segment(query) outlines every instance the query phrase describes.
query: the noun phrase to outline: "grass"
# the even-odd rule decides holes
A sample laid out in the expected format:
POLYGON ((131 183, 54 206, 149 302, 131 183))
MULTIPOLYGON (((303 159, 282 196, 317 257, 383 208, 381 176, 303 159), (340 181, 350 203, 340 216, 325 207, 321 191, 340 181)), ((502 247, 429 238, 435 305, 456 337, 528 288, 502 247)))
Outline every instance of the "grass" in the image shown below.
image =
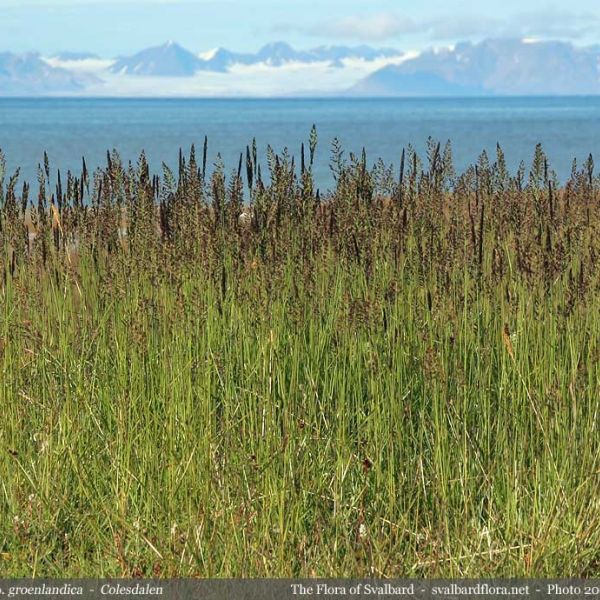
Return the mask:
POLYGON ((451 152, 430 141, 426 166, 409 148, 403 155, 400 179, 381 163, 367 169, 366 156, 348 158, 334 142, 332 162, 337 188, 321 198, 310 176, 317 135, 312 132, 309 160, 302 151, 300 173, 289 155, 268 154, 269 182, 265 183, 252 148, 229 179, 218 164, 212 176, 192 156, 180 159, 180 173, 151 177, 144 159, 128 169, 113 152, 105 169, 50 186, 49 168, 41 169, 37 205, 10 180, 2 193, 1 231, 4 259, 0 309, 0 572, 2 576, 244 577, 317 576, 599 576, 600 570, 599 436, 600 282, 594 267, 600 249, 598 187, 591 160, 560 188, 538 146, 529 177, 506 173, 500 148, 494 164, 483 154, 477 166, 457 176, 452 169, 451 152), (117 235, 125 221, 128 235, 117 235))

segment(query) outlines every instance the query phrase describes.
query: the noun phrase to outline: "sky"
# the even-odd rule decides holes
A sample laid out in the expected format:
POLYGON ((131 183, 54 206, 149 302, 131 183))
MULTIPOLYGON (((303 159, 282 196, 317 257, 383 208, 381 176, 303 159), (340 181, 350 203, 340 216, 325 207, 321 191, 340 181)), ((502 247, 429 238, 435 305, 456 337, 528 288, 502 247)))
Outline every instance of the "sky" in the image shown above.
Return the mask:
POLYGON ((55 53, 64 51, 91 52, 110 58, 136 52, 143 48, 174 40, 193 51, 200 52, 223 46, 238 51, 255 51, 265 43, 282 40, 302 49, 324 44, 368 44, 374 46, 388 46, 407 51, 433 46, 446 46, 465 39, 475 41, 488 37, 519 37, 568 40, 578 45, 600 43, 600 6, 597 0, 582 0, 553 4, 543 0, 504 0, 500 3, 469 0, 291 0, 0 0, 0 51, 55 53))

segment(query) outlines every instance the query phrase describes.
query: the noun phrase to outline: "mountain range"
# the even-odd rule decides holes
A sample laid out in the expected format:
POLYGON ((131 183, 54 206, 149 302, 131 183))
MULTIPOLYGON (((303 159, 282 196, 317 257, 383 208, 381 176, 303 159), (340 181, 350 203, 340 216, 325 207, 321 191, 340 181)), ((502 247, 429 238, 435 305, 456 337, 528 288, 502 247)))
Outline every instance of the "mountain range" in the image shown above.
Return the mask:
POLYGON ((357 59, 367 61, 401 56, 402 52, 389 48, 374 49, 368 46, 349 47, 341 46, 324 46, 305 51, 296 50, 284 42, 278 42, 266 45, 254 54, 234 52, 221 48, 199 55, 193 53, 171 41, 163 45, 146 49, 132 56, 120 57, 110 68, 111 72, 117 74, 152 76, 192 76, 201 71, 226 72, 237 64, 243 66, 262 65, 273 67, 281 67, 291 63, 309 64, 323 62, 339 68, 343 68, 343 61, 347 59, 357 59))
POLYGON ((404 52, 391 48, 323 46, 306 50, 297 50, 283 42, 268 44, 254 53, 241 53, 222 48, 199 54, 186 49, 174 42, 146 49, 130 56, 106 59, 84 52, 66 52, 48 57, 36 53, 16 54, 9 52, 0 53, 0 96, 89 95, 241 95, 303 95, 313 93, 320 95, 401 97, 406 96, 539 95, 600 95, 600 46, 578 47, 566 42, 513 39, 489 39, 477 43, 463 42, 447 48, 433 48, 418 52, 404 52))
POLYGON ((387 66, 368 76, 352 88, 352 93, 360 95, 396 96, 417 95, 592 95, 600 94, 600 51, 599 47, 577 48, 567 42, 536 42, 525 40, 486 40, 477 44, 461 43, 452 48, 426 51, 414 58, 399 65, 387 66))

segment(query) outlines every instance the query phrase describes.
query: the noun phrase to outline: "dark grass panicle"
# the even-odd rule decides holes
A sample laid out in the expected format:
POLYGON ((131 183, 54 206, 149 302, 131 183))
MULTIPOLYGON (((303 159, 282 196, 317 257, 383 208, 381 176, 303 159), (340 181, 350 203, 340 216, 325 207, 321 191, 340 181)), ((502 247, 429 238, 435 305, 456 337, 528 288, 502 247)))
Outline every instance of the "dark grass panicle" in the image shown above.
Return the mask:
POLYGON ((400 151, 397 168, 331 147, 335 189, 318 191, 311 176, 318 139, 314 129, 296 161, 288 151, 259 162, 254 141, 230 175, 218 157, 208 176, 208 140, 201 155, 180 153, 178 170, 152 174, 143 153, 137 164, 125 164, 114 150, 101 170, 54 175, 47 155, 39 169, 37 194, 0 164, 0 378, 0 573, 4 576, 543 576, 600 575, 599 318, 600 184, 591 158, 560 186, 539 145, 530 168, 509 174, 500 146, 494 159, 485 154, 461 175, 454 171, 451 146, 430 140, 423 160, 410 147, 400 151))

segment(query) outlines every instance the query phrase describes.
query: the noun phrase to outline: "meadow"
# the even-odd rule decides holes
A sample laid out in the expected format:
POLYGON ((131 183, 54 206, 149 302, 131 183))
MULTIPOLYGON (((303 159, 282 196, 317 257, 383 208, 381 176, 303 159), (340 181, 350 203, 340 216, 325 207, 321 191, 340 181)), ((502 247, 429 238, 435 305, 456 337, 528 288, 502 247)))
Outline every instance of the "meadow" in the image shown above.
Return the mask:
POLYGON ((318 137, 314 129, 295 159, 288 151, 260 158, 253 143, 241 154, 239 167, 229 174, 219 159, 208 169, 208 147, 180 154, 178 170, 152 174, 143 154, 136 164, 124 164, 116 151, 109 152, 103 169, 57 174, 45 156, 34 188, 5 171, 0 155, 0 576, 190 577, 411 576, 600 576, 600 276, 600 181, 592 159, 574 167, 569 181, 559 183, 539 145, 530 164, 509 174, 501 148, 460 174, 453 169, 451 145, 429 140, 425 157, 406 147, 395 168, 343 150, 334 139, 330 153, 335 186, 330 192, 315 190, 312 172, 318 137))

